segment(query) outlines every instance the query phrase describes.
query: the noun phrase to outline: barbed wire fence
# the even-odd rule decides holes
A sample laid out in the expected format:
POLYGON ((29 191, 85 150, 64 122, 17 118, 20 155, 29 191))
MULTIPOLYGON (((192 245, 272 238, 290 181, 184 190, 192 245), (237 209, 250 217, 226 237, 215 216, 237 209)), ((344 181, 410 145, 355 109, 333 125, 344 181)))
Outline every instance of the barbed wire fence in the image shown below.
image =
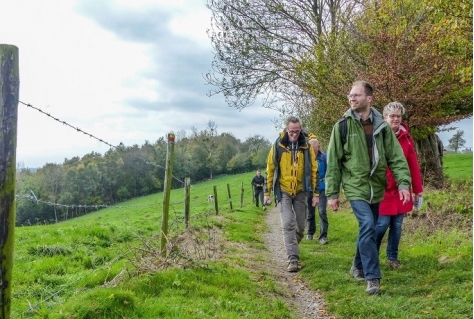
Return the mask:
MULTIPOLYGON (((119 149, 119 146, 116 146, 81 129, 70 124, 65 121, 59 119, 49 113, 46 112, 37 107, 25 102, 19 101, 19 103, 35 110, 60 123, 73 129, 80 133, 90 137, 114 149, 119 149)), ((140 157, 135 154, 132 154, 133 156, 147 164, 153 166, 160 168, 165 170, 166 168, 156 163, 152 163, 140 157)), ((172 177, 183 185, 184 185, 184 181, 176 176, 172 175, 172 177)))
MULTIPOLYGON (((28 313, 35 313, 40 306, 61 295, 69 287, 74 286, 88 277, 87 282, 93 281, 100 271, 106 270, 110 270, 113 265, 130 256, 138 247, 132 247, 121 254, 116 256, 109 262, 97 268, 93 271, 83 275, 68 283, 61 286, 55 291, 47 296, 42 296, 40 301, 33 304, 28 301, 28 309, 21 313, 17 313, 14 317, 22 317, 28 313)), ((68 205, 41 199, 36 196, 34 192, 30 189, 30 194, 19 194, 15 196, 15 200, 27 200, 39 205, 46 205, 66 209, 85 209, 92 209, 97 210, 105 208, 112 208, 121 209, 147 207, 153 207, 163 205, 163 201, 155 204, 137 205, 124 205, 116 204, 112 205, 104 204, 97 205, 75 204, 68 205)), ((186 216, 183 216, 182 211, 178 206, 186 203, 186 199, 182 201, 169 202, 173 212, 173 216, 169 223, 169 229, 171 233, 177 234, 187 227, 187 223, 186 216)), ((119 149, 119 147, 112 144, 64 121, 30 104, 19 101, 20 103, 41 113, 56 121, 92 138, 114 149, 119 149)), ((202 213, 193 214, 193 219, 208 219, 213 213, 207 211, 202 213)), ((147 164, 165 170, 167 168, 155 163, 150 162, 133 153, 133 156, 147 164)), ((216 215, 218 210, 217 196, 215 186, 214 187, 214 195, 211 204, 215 204, 216 215)), ((172 178, 185 186, 184 181, 172 174, 172 178)), ((230 189, 229 192, 229 202, 232 203, 230 196, 230 189)))

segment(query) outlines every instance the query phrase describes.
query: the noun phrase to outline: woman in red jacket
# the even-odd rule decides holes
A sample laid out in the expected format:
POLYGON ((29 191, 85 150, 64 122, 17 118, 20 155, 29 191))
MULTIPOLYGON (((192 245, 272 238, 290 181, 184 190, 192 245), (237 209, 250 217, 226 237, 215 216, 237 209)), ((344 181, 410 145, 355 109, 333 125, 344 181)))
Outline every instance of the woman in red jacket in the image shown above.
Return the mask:
MULTIPOLYGON (((379 216, 376 226, 376 237, 377 245, 379 252, 382 240, 388 228, 389 228, 387 247, 387 252, 388 265, 393 268, 400 268, 401 264, 398 259, 398 251, 402 230, 404 215, 413 209, 413 201, 411 200, 405 204, 400 199, 397 185, 391 171, 387 168, 387 184, 383 201, 380 203, 379 212, 379 216)), ((391 102, 384 107, 383 112, 384 119, 390 126, 397 137, 402 148, 408 164, 412 180, 412 187, 411 191, 413 191, 415 200, 422 196, 423 188, 421 175, 415 149, 415 145, 406 125, 402 121, 402 117, 405 112, 404 106, 398 102, 391 102)))

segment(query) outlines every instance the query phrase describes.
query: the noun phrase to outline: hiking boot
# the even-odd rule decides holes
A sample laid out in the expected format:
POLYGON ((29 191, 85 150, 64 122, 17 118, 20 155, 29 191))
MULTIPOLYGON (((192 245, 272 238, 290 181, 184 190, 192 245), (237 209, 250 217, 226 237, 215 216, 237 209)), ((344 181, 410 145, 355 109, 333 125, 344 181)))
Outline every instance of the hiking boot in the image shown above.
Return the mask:
POLYGON ((402 264, 396 259, 389 259, 387 262, 388 266, 392 268, 397 269, 402 267, 402 264))
POLYGON ((364 281, 365 279, 365 277, 363 271, 357 268, 353 265, 352 264, 350 271, 351 276, 354 278, 358 281, 364 281))
POLYGON ((297 260, 293 260, 289 262, 287 269, 288 272, 297 272, 298 270, 298 262, 297 260))
POLYGON ((308 240, 313 240, 313 235, 308 234, 307 237, 308 240))
POLYGON ((324 238, 320 238, 319 240, 319 243, 323 245, 328 244, 328 240, 327 239, 323 237, 324 238))
POLYGON ((366 293, 372 295, 381 293, 380 284, 380 279, 369 279, 368 281, 367 279, 367 284, 366 293))

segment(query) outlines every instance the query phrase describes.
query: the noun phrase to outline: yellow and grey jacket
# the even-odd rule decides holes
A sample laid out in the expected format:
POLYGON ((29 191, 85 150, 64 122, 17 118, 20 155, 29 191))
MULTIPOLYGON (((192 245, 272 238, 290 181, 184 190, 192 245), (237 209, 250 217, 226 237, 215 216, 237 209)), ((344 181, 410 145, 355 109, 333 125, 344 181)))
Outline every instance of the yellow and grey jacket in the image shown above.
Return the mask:
MULTIPOLYGON (((267 184, 264 191, 265 196, 270 196, 272 191, 277 201, 281 201, 281 193, 284 192, 292 196, 302 191, 307 192, 311 192, 316 189, 317 165, 313 148, 307 142, 306 137, 303 132, 299 136, 297 143, 291 143, 288 138, 288 134, 283 131, 277 140, 272 146, 267 158, 267 166, 266 170, 267 174, 267 184)), ((318 192, 314 192, 315 197, 318 192)))

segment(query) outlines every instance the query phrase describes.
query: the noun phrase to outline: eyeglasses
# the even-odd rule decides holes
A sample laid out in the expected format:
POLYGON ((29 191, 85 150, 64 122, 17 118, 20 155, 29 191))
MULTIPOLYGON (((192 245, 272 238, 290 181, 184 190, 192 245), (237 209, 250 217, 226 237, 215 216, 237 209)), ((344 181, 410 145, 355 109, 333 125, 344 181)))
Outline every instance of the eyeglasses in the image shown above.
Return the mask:
POLYGON ((390 119, 396 119, 394 118, 398 119, 401 119, 402 117, 402 115, 394 114, 390 114, 388 115, 390 119))
POLYGON ((347 97, 348 99, 357 98, 364 96, 366 94, 351 94, 347 95, 347 97))
POLYGON ((288 132, 287 130, 288 134, 291 134, 294 135, 292 134, 296 135, 300 133, 302 131, 300 130, 288 130, 288 132))

